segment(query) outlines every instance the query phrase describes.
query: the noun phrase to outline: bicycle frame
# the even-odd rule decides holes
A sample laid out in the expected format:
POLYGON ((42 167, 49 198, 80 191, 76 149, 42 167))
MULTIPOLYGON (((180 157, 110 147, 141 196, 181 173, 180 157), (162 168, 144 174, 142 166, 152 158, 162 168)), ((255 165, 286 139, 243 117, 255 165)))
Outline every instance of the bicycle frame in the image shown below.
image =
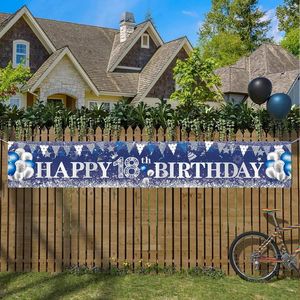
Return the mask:
MULTIPOLYGON (((275 230, 271 235, 270 234, 268 239, 261 244, 256 252, 257 252, 261 255, 264 250, 271 241, 274 240, 277 244, 279 247, 279 251, 280 249, 281 256, 285 253, 290 254, 288 250, 287 249, 284 239, 283 235, 284 231, 296 229, 300 229, 300 225, 292 225, 288 227, 284 228, 280 227, 277 221, 276 217, 275 212, 270 212, 269 214, 273 219, 275 226, 275 230)), ((269 262, 274 263, 278 262, 281 263, 282 261, 281 257, 278 259, 273 257, 263 257, 263 256, 258 259, 259 262, 263 262, 265 263, 269 262)), ((296 252, 291 254, 293 256, 300 254, 300 249, 298 248, 296 252)))

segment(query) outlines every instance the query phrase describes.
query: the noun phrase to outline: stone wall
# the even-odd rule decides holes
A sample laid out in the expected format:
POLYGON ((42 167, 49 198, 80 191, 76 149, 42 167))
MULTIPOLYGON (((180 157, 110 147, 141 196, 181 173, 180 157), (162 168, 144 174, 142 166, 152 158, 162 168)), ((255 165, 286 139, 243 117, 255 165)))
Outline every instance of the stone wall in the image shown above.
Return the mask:
POLYGON ((85 90, 89 89, 87 85, 79 73, 75 68, 73 64, 66 55, 55 67, 40 85, 40 100, 46 102, 48 96, 55 94, 65 94, 74 98, 77 100, 77 107, 85 106, 85 90))
POLYGON ((0 67, 6 67, 9 62, 13 60, 13 40, 24 40, 30 43, 29 49, 30 47, 29 63, 32 74, 36 71, 49 56, 47 51, 26 22, 22 17, 12 27, 9 31, 5 33, 3 37, 0 40, 0 67))

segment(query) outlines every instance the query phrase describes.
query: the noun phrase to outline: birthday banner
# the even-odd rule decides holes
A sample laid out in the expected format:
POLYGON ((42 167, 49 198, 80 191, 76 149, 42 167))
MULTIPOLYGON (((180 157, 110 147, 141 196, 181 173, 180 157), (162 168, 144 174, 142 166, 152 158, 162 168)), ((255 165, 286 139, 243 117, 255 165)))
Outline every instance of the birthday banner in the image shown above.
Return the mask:
POLYGON ((8 187, 114 187, 253 187, 291 187, 291 142, 215 142, 211 141, 203 142, 129 142, 117 141, 115 142, 9 142, 8 155, 8 187))

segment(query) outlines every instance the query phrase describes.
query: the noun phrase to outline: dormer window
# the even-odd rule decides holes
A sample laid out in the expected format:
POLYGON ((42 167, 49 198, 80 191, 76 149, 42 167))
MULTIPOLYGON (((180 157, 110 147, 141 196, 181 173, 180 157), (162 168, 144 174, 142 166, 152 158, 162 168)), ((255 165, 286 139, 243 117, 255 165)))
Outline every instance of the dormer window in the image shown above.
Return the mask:
POLYGON ((29 66, 29 42, 22 40, 15 40, 13 43, 13 66, 15 67, 19 65, 20 64, 22 64, 27 67, 29 66))
POLYGON ((146 34, 146 33, 142 35, 141 40, 141 46, 142 48, 146 48, 149 49, 149 34, 146 34))

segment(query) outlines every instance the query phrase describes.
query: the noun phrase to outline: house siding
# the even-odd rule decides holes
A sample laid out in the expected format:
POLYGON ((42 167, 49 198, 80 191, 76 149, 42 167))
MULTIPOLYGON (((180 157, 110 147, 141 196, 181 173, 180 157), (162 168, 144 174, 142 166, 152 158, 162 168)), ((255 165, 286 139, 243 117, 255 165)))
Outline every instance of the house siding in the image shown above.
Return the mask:
POLYGON ((142 48, 141 45, 141 38, 139 39, 120 63, 119 66, 125 66, 132 67, 143 68, 151 58, 157 49, 158 48, 154 42, 151 38, 151 36, 149 36, 149 48, 142 48))
POLYGON ((42 64, 49 56, 47 51, 26 22, 22 17, 21 19, 16 22, 9 31, 5 33, 3 37, 0 40, 0 67, 5 68, 9 62, 13 60, 13 40, 24 40, 30 43, 30 48, 29 61, 30 69, 32 73, 36 72, 37 70, 42 64))
POLYGON ((175 66, 178 59, 183 60, 187 58, 188 56, 187 52, 182 48, 164 72, 156 83, 149 92, 146 97, 151 98, 157 98, 161 99, 166 98, 168 99, 175 90, 175 81, 173 77, 173 70, 175 66))

